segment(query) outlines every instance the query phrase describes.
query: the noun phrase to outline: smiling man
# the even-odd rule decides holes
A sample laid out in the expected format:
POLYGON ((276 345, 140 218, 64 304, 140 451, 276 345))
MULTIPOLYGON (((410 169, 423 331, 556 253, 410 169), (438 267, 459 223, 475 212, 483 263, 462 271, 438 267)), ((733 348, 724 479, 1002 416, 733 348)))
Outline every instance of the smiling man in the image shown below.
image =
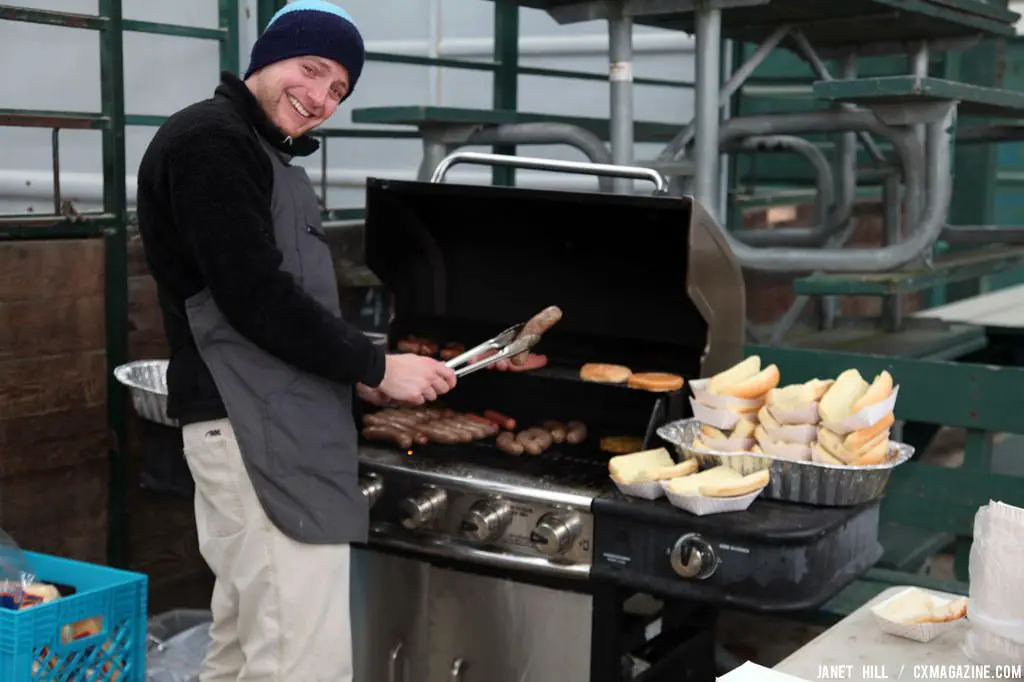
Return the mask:
POLYGON ((333 261, 322 232, 318 199, 307 174, 291 160, 314 153, 320 145, 305 134, 324 123, 354 91, 364 66, 364 41, 349 14, 321 0, 296 0, 277 13, 255 44, 244 80, 225 72, 213 96, 177 112, 158 130, 143 157, 138 174, 138 220, 147 262, 156 284, 171 356, 167 373, 168 414, 182 426, 185 456, 195 482, 195 513, 200 550, 214 574, 212 641, 200 682, 348 682, 352 676, 349 612, 349 544, 367 539, 368 509, 357 482, 357 439, 351 404, 356 396, 378 404, 388 401, 417 404, 432 401, 455 386, 455 374, 438 360, 411 354, 386 355, 361 332, 341 319, 333 261))

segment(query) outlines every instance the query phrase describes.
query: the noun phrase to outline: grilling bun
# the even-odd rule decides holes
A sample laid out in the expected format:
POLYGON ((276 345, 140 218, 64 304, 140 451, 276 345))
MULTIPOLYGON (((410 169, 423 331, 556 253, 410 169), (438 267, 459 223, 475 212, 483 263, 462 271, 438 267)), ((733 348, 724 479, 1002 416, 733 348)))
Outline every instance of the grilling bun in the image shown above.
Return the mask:
POLYGON ((649 372, 645 373, 633 373, 626 379, 629 386, 634 388, 656 392, 669 392, 681 389, 684 385, 684 380, 681 376, 669 373, 657 372, 649 372))
POLYGON ((708 383, 707 388, 709 392, 718 395, 746 399, 753 399, 763 395, 778 385, 780 378, 779 370, 776 365, 772 364, 762 370, 760 357, 755 355, 712 377, 708 383))
POLYGON ((632 371, 627 367, 619 365, 600 363, 587 363, 582 366, 580 370, 580 378, 584 381, 618 384, 625 383, 632 376, 632 371))
POLYGON ((840 374, 819 402, 819 413, 823 422, 835 424, 861 411, 886 399, 892 393, 893 383, 891 375, 886 371, 880 372, 869 385, 856 369, 849 369, 840 374))
POLYGON ((697 460, 688 460, 677 465, 665 448, 659 448, 613 457, 609 460, 608 467, 610 476, 620 483, 628 485, 653 481, 666 480, 691 474, 697 470, 698 466, 697 460))

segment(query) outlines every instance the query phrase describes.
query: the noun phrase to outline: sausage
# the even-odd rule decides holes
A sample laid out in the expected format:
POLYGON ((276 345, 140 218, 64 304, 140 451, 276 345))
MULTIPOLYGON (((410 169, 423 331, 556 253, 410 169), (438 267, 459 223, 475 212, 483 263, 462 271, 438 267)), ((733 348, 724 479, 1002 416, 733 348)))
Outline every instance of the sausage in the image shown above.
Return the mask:
POLYGON ((389 442, 403 449, 408 449, 412 447, 413 443, 413 438, 409 434, 398 431, 393 428, 385 426, 368 426, 363 429, 362 436, 368 440, 384 441, 389 442))
POLYGON ((549 420, 542 423, 542 428, 546 430, 551 435, 553 442, 559 444, 565 441, 567 434, 567 430, 566 426, 559 422, 553 420, 549 420))
POLYGON ((471 413, 467 413, 463 415, 466 420, 474 422, 486 428, 488 432, 488 437, 497 434, 500 429, 498 425, 492 421, 487 419, 484 417, 471 413))
POLYGON ((489 427, 474 420, 470 419, 466 415, 461 415, 451 419, 450 422, 457 425, 458 427, 470 430, 473 434, 475 439, 482 439, 493 435, 489 427))
POLYGON ((518 456, 523 454, 524 450, 524 446, 518 441, 516 436, 511 432, 505 431, 498 435, 496 441, 497 447, 505 453, 518 456))
POLYGON ((587 436, 587 428, 585 424, 579 421, 572 421, 568 422, 567 427, 566 442, 570 444, 578 444, 584 441, 587 436))
POLYGON ((459 435, 460 442, 465 443, 471 442, 477 438, 476 432, 468 426, 462 423, 456 418, 445 419, 434 423, 437 425, 446 428, 459 435))
POLYGON ((427 436, 431 443, 448 444, 456 444, 460 442, 460 435, 434 422, 428 422, 424 424, 419 424, 414 427, 417 431, 427 436))
POLYGON ((418 354, 419 352, 420 344, 418 340, 407 338, 398 341, 397 346, 398 351, 405 353, 409 353, 418 354))
POLYGON ((410 436, 415 444, 425 444, 429 442, 429 440, 425 435, 418 431, 412 426, 396 422, 387 422, 382 425, 386 428, 390 428, 400 433, 404 433, 410 436))
POLYGON ((528 353, 523 364, 510 363, 508 370, 515 372, 524 372, 539 369, 547 365, 548 359, 546 355, 528 353))
MULTIPOLYGON (((549 306, 534 316, 527 322, 517 338, 521 339, 531 335, 535 335, 539 338, 561 320, 563 315, 562 310, 556 306, 549 306)), ((521 366, 525 364, 528 357, 528 353, 522 353, 511 358, 511 364, 521 366)))
POLYGON ((532 455, 539 455, 552 444, 552 436, 542 429, 536 428, 530 428, 521 432, 516 436, 516 440, 522 445, 526 453, 532 455))
POLYGON ((494 423, 501 428, 512 432, 516 427, 516 421, 512 418, 490 409, 483 411, 483 416, 494 423))
POLYGON ((441 350, 440 355, 441 359, 446 361, 454 358, 465 352, 465 348, 463 345, 454 343, 449 343, 441 350))
POLYGON ((418 355, 429 356, 435 356, 438 352, 438 345, 434 342, 429 340, 425 340, 420 343, 418 350, 418 355))

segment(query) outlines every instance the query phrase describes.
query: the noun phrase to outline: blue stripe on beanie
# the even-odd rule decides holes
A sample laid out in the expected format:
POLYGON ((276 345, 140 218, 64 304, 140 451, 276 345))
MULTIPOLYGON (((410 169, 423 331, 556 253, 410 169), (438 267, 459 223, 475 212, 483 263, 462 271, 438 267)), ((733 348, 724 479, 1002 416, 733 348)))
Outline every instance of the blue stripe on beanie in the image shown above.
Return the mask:
POLYGON ((348 97, 353 91, 362 71, 365 59, 365 49, 362 37, 352 17, 343 9, 323 0, 298 0, 285 6, 273 16, 264 32, 254 43, 249 66, 243 78, 247 78, 259 69, 276 62, 295 57, 313 55, 333 60, 346 68, 350 79, 348 97))
POLYGON ((294 11, 303 10, 311 10, 327 12, 335 15, 347 21, 355 26, 355 22, 352 16, 345 10, 329 2, 322 0, 297 0, 286 5, 275 13, 268 23, 268 27, 274 23, 277 19, 286 14, 294 11))

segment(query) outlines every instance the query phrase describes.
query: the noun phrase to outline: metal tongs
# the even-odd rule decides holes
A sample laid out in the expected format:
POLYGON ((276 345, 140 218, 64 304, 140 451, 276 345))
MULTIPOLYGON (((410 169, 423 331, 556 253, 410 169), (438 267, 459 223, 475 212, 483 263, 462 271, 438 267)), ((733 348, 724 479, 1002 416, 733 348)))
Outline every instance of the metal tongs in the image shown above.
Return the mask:
POLYGON ((496 336, 468 350, 445 363, 449 368, 455 370, 456 377, 461 377, 485 368, 504 360, 530 350, 540 339, 540 335, 530 334, 518 338, 526 323, 520 323, 505 330, 496 336), (473 358, 491 349, 500 349, 498 353, 472 364, 460 367, 473 358))

